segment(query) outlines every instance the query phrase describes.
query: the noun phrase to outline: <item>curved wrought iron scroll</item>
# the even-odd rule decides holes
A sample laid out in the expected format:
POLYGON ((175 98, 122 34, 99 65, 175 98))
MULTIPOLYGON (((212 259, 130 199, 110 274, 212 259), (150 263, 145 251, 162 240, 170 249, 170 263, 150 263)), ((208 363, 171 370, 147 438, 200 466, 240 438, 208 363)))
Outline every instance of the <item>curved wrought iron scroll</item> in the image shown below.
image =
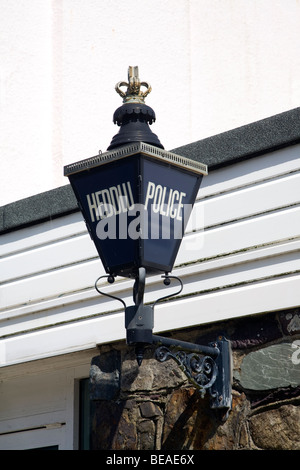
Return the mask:
POLYGON ((189 353, 182 350, 173 352, 165 346, 161 346, 156 349, 155 354, 156 359, 160 362, 168 361, 171 358, 175 360, 190 382, 194 384, 197 389, 199 389, 202 399, 204 396, 207 389, 211 389, 212 385, 215 383, 217 375, 217 367, 213 358, 208 356, 201 356, 193 352, 189 353))
POLYGON ((120 301, 123 305, 125 309, 126 307, 126 305, 124 301, 120 298, 102 291, 98 288, 97 284, 101 278, 107 278, 107 280, 110 284, 114 283, 115 279, 114 276, 110 275, 103 275, 98 278, 95 283, 95 288, 99 294, 112 298, 112 299, 120 301))
POLYGON ((157 303, 163 300, 180 294, 183 289, 183 284, 182 280, 178 277, 176 276, 172 276, 166 273, 166 274, 160 277, 164 278, 164 281, 163 281, 166 286, 170 285, 171 281, 171 279, 175 279, 180 283, 180 287, 179 290, 173 293, 168 294, 158 299, 154 302, 153 307, 154 308, 157 303))

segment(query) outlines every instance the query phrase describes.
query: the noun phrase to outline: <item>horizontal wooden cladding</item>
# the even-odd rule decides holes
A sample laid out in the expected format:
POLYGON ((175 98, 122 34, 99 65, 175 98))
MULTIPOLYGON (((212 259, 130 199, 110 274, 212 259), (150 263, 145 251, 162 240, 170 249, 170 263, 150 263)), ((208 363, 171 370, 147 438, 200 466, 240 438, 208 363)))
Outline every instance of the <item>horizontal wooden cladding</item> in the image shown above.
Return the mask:
POLYGON ((0 435, 0 450, 21 450, 32 449, 33 443, 34 441, 34 450, 40 448, 45 449, 53 447, 54 449, 58 446, 60 450, 65 449, 66 433, 63 425, 59 428, 50 428, 46 426, 42 428, 32 429, 22 432, 18 432, 15 434, 0 435))
MULTIPOLYGON (((268 216, 269 212, 292 207, 300 203, 300 172, 266 182, 260 183, 248 188, 238 190, 208 199, 197 201, 187 228, 187 233, 194 231, 196 232, 227 223, 238 221, 259 215, 268 216)), ((0 282, 2 283, 56 269, 90 259, 98 256, 95 248, 86 231, 83 232, 83 225, 73 215, 70 219, 72 223, 67 224, 59 238, 50 240, 44 233, 39 242, 35 233, 34 238, 38 245, 29 247, 27 242, 22 252, 20 248, 14 247, 18 250, 15 254, 11 252, 0 259, 0 282), (70 225, 73 225, 73 234, 71 230, 70 225)), ((209 252, 202 255, 197 237, 196 259, 210 256, 209 252)), ((252 219, 248 222, 253 226, 257 221, 258 233, 260 236, 260 220, 252 219)), ((223 252, 229 252, 233 250, 226 248, 226 243, 223 243, 224 247, 223 252)), ((209 239, 210 233, 205 231, 205 239, 209 239)), ((55 227, 52 234, 58 236, 58 231, 55 227)), ((277 239, 286 238, 279 235, 277 239)), ((293 228, 291 236, 295 236, 293 228)), ((257 239, 253 245, 258 243, 257 239)))
MULTIPOLYGON (((238 223, 223 226, 200 233, 190 234, 184 238, 176 260, 176 266, 195 263, 198 259, 203 262, 219 256, 231 256, 235 253, 249 250, 259 246, 270 245, 297 238, 300 233, 300 207, 290 209, 262 216, 238 223)), ((61 256, 58 261, 56 258, 54 245, 51 245, 48 268, 40 269, 40 273, 3 284, 0 288, 1 302, 1 312, 10 308, 42 301, 51 298, 64 296, 68 293, 80 291, 93 287, 95 280, 104 273, 101 261, 97 258, 83 261, 77 264, 73 263, 49 271, 50 262, 62 262, 62 257, 66 258, 65 251, 69 251, 68 260, 72 260, 73 249, 75 251, 74 258, 78 255, 80 249, 86 249, 86 253, 94 246, 88 237, 84 243, 82 239, 73 238, 65 241, 64 247, 57 251, 61 256)), ((36 260, 42 267, 44 261, 37 256, 36 260)))
POLYGON ((167 304, 160 305, 156 312, 155 319, 155 330, 158 331, 181 328, 200 324, 204 324, 237 317, 278 310, 287 309, 299 304, 300 300, 300 292, 299 287, 300 275, 298 274, 251 284, 234 287, 231 289, 213 292, 200 296, 193 296, 185 299, 184 307, 184 311, 189 313, 183 315, 183 305, 179 302, 175 302, 168 306, 167 304), (171 327, 166 324, 169 320, 171 327))
MULTIPOLYGON (((257 283, 218 292, 214 292, 201 296, 196 295, 185 299, 184 303, 180 300, 162 304, 157 306, 154 317, 155 333, 207 323, 264 312, 280 310, 298 305, 300 301, 300 292, 299 287, 300 275, 294 275, 261 283, 257 283)), ((112 315, 106 315, 38 331, 30 332, 26 335, 9 338, 3 341, 0 351, 0 365, 10 365, 94 348, 98 344, 125 339, 124 316, 123 312, 112 315)))
POLYGON ((0 282, 2 283, 15 280, 20 278, 32 276, 46 272, 66 266, 74 265, 80 262, 97 257, 97 252, 88 235, 85 233, 75 237, 69 238, 28 251, 2 259, 1 264, 0 282))
MULTIPOLYGON (((184 284, 184 289, 178 299, 184 308, 186 298, 193 296, 204 296, 214 292, 224 291, 238 288, 257 282, 263 283, 283 277, 288 277, 300 272, 300 260, 298 255, 300 248, 300 239, 283 244, 265 247, 248 252, 242 252, 227 257, 217 258, 193 265, 178 267, 174 270, 174 274, 180 277, 184 284)), ((16 334, 21 331, 28 331, 71 322, 78 320, 82 321, 86 319, 123 310, 123 306, 120 302, 98 294, 94 288, 69 293, 62 297, 50 299, 5 310, 1 315, 1 331, 3 336, 16 334)), ((177 281, 172 281, 170 288, 165 287, 160 276, 155 276, 147 279, 145 298, 145 302, 152 304, 159 298, 169 293, 176 292, 178 285, 177 281)), ((103 280, 101 284, 101 290, 109 294, 117 295, 128 305, 132 305, 132 294, 133 280, 121 280, 112 285, 103 280)))
POLYGON ((74 391, 74 382, 88 376, 91 358, 96 354, 97 350, 91 350, 69 355, 65 361, 63 357, 53 359, 24 364, 10 368, 4 368, 1 372, 1 395, 0 420, 0 450, 13 450, 31 448, 47 447, 51 445, 59 445, 59 449, 72 449, 74 445, 74 425, 76 428, 76 412, 74 416, 74 401, 77 395, 76 386, 74 391))
POLYGON ((259 183, 243 189, 236 190, 232 192, 208 198, 198 201, 187 227, 187 232, 195 230, 199 230, 237 221, 258 215, 263 215, 269 212, 291 207, 300 203, 300 172, 283 177, 276 178, 270 181, 259 183))
MULTIPOLYGON (((235 304, 239 292, 246 294, 251 285, 264 296, 276 285, 285 286, 295 286, 295 277, 300 271, 299 251, 300 247, 300 145, 214 171, 204 178, 187 232, 184 238, 176 260, 174 274, 183 278, 184 290, 181 298, 170 304, 181 309, 193 304, 193 314, 188 310, 180 327, 180 320, 170 319, 167 330, 223 318, 229 315, 243 315, 246 310, 248 314, 276 308, 272 299, 261 299, 261 306, 250 312, 248 308, 239 310, 235 304), (223 298, 228 300, 228 308, 223 310, 221 316, 216 315, 217 305, 210 302, 211 296, 221 302, 223 298), (199 312, 200 303, 207 310, 199 312)), ((105 272, 80 214, 76 213, 68 216, 1 236, 0 259, 0 321, 1 335, 11 344, 12 336, 31 331, 44 332, 50 327, 56 326, 55 331, 63 325, 70 325, 70 332, 80 324, 85 325, 101 324, 105 329, 102 336, 95 332, 84 346, 94 345, 99 341, 118 339, 124 335, 124 323, 113 332, 114 318, 118 319, 122 304, 98 295, 94 288, 95 280, 105 272)), ((112 285, 103 284, 105 290, 123 298, 128 305, 132 304, 132 280, 119 279, 112 285)), ((152 302, 165 293, 160 276, 147 279, 146 302, 152 302)), ((295 294, 291 298, 283 297, 280 309, 295 305, 295 294)), ((76 337, 66 339, 66 349, 76 350, 76 337)), ((165 304, 156 308, 168 311, 169 307, 165 304)))
POLYGON ((1 235, 0 254, 0 259, 20 253, 35 249, 58 241, 67 238, 80 235, 86 233, 86 227, 84 221, 78 212, 64 217, 58 218, 16 231, 1 235))
POLYGON ((199 197, 205 197, 225 193, 240 188, 244 188, 250 185, 269 180, 285 175, 290 174, 295 171, 299 171, 300 167, 300 145, 296 145, 285 149, 281 149, 263 156, 240 162, 209 173, 208 177, 203 177, 199 194, 199 197))
POLYGON ((284 240, 294 239, 298 237, 300 233, 300 207, 293 208, 272 213, 233 223, 229 225, 221 226, 209 230, 205 230, 201 233, 192 233, 187 235, 183 242, 183 248, 179 252, 176 260, 176 264, 190 263, 196 260, 201 260, 219 256, 227 256, 238 251, 246 250, 257 246, 274 244, 284 240))
MULTIPOLYGON (((194 233, 189 233, 185 236, 176 261, 179 264, 226 254, 263 244, 273 243, 278 241, 296 237, 300 234, 300 206, 294 207, 265 214, 245 220, 227 225, 220 226, 194 233)), ((95 261, 99 259, 95 248, 87 233, 80 235, 71 237, 21 253, 0 259, 0 269, 1 289, 5 291, 5 286, 10 284, 18 290, 21 286, 15 286, 18 280, 24 281, 25 285, 30 285, 30 280, 35 283, 39 283, 39 278, 45 274, 50 276, 52 271, 56 271, 57 279, 61 276, 63 269, 74 267, 74 272, 76 272, 75 266, 81 263, 85 264, 90 260, 95 261)), ((2 299, 0 309, 7 305, 2 299)), ((43 293, 42 298, 47 295, 43 293)))

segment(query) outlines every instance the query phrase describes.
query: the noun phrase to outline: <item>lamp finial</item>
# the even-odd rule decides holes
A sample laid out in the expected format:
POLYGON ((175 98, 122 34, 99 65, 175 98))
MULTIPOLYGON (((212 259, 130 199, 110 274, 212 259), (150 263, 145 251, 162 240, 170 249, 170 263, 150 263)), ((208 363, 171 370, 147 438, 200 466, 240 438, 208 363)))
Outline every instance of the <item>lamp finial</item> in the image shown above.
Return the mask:
POLYGON ((150 93, 152 89, 149 83, 144 81, 142 82, 140 81, 139 76, 138 66, 129 66, 128 71, 128 83, 123 81, 118 82, 115 87, 116 92, 123 98, 123 103, 143 103, 146 96, 150 93), (127 91, 125 92, 119 87, 127 86, 127 91), (145 87, 146 89, 145 91, 141 91, 141 87, 145 87))

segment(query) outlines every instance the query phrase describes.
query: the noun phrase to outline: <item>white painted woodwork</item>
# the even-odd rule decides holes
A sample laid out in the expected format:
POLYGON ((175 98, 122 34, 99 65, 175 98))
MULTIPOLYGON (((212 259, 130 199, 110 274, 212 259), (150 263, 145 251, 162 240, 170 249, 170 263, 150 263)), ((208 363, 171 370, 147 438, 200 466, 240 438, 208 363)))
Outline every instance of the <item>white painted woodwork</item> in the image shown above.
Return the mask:
POLYGON ((0 450, 19 450, 53 446, 58 446, 59 450, 72 450, 78 448, 78 419, 79 415, 78 400, 78 388, 79 380, 88 376, 91 358, 97 353, 94 349, 87 354, 82 352, 75 354, 70 354, 67 358, 61 357, 55 360, 51 359, 42 360, 3 369, 1 376, 0 399, 0 450))

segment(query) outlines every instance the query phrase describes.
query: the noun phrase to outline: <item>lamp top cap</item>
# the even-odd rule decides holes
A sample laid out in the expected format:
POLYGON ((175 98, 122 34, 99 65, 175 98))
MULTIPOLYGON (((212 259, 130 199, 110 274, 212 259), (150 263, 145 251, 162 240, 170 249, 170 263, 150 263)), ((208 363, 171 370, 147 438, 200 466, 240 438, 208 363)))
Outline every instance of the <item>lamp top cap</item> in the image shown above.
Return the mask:
POLYGON ((123 98, 123 103, 139 103, 143 104, 146 97, 151 91, 152 89, 149 83, 145 81, 141 82, 139 76, 138 66, 129 66, 128 71, 128 82, 122 81, 118 82, 115 87, 116 92, 123 98), (125 93, 120 87, 127 87, 127 91, 125 93), (141 87, 146 87, 145 91, 141 91, 141 87))

